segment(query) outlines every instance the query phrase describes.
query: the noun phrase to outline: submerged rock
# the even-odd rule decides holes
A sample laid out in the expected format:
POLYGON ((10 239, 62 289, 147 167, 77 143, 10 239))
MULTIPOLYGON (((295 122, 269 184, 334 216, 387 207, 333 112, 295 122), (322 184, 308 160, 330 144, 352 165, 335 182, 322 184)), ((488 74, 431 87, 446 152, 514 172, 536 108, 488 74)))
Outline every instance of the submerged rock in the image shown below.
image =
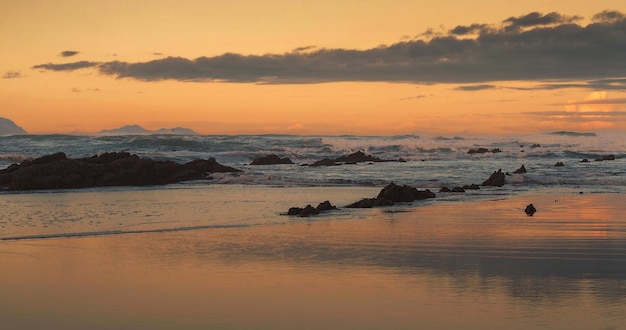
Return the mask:
POLYGON ((139 157, 129 153, 122 152, 118 153, 106 153, 87 158, 73 159, 68 159, 64 153, 58 153, 41 157, 33 160, 26 160, 19 164, 14 164, 5 169, 0 171, 0 187, 11 191, 53 189, 68 189, 109 186, 130 186, 161 185, 190 180, 209 179, 207 173, 224 172, 240 172, 240 170, 219 164, 214 158, 194 160, 185 164, 181 164, 170 161, 153 160, 139 157))

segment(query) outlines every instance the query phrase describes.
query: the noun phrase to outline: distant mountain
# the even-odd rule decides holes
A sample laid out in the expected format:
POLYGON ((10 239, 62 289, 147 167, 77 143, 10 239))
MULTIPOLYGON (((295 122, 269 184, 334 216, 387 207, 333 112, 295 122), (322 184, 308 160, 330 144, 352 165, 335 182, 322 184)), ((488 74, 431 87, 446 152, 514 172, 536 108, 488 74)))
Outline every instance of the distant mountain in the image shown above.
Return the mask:
POLYGON ((23 135, 28 133, 25 130, 18 126, 12 121, 6 118, 4 118, 0 117, 0 136, 9 135, 23 135))
POLYGON ((99 131, 98 135, 156 135, 160 134, 179 135, 199 135, 194 131, 190 129, 178 127, 174 128, 163 128, 156 130, 148 130, 138 125, 127 125, 116 129, 106 130, 99 131))
POLYGON ((574 132, 568 131, 558 131, 556 132, 547 133, 545 134, 552 135, 568 136, 583 137, 594 137, 597 135, 596 134, 591 132, 589 133, 574 132))

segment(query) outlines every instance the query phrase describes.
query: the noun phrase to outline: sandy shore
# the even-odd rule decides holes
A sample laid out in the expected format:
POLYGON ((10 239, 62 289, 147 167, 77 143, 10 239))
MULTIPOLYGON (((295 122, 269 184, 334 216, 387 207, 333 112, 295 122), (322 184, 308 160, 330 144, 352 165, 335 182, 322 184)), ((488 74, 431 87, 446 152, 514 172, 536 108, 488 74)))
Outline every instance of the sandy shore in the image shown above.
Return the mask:
POLYGON ((427 206, 357 210, 350 217, 329 215, 305 219, 291 219, 282 224, 256 225, 244 228, 218 228, 171 232, 9 241, 0 242, 0 329, 391 329, 447 329, 470 328, 495 329, 564 328, 572 329, 619 328, 626 325, 626 195, 613 194, 568 194, 518 197, 469 202, 442 202, 427 206), (522 211, 531 202, 539 210, 531 218, 522 211))

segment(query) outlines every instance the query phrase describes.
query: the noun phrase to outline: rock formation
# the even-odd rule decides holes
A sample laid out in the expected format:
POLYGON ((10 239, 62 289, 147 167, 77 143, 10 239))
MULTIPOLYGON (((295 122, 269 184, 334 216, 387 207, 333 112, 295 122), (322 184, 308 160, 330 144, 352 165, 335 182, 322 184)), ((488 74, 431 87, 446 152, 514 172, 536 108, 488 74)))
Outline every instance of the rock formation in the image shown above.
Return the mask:
POLYGON ((332 205, 329 201, 321 202, 315 209, 310 204, 303 208, 297 207, 293 207, 288 210, 287 215, 292 216, 307 217, 320 214, 322 212, 333 210, 337 210, 336 206, 332 205))
POLYGON ((222 172, 239 172, 240 170, 217 163, 213 157, 206 160, 198 159, 185 164, 181 164, 170 161, 160 161, 142 158, 125 152, 118 153, 107 153, 86 158, 70 159, 63 153, 58 153, 31 160, 26 160, 19 164, 14 164, 5 169, 0 171, 0 188, 13 191, 24 190, 57 189, 66 189, 111 186, 130 186, 159 185, 191 180, 210 179, 207 173, 222 172))
POLYGON ((295 164, 289 158, 285 157, 286 158, 281 158, 274 154, 273 154, 261 157, 256 157, 250 165, 266 165, 285 164, 295 164))
POLYGON ((370 208, 376 206, 390 206, 400 202, 412 202, 416 200, 420 200, 437 197, 434 193, 427 189, 422 191, 416 189, 416 188, 405 185, 399 186, 392 182, 386 186, 381 190, 376 198, 366 198, 351 204, 345 207, 352 208, 370 208))

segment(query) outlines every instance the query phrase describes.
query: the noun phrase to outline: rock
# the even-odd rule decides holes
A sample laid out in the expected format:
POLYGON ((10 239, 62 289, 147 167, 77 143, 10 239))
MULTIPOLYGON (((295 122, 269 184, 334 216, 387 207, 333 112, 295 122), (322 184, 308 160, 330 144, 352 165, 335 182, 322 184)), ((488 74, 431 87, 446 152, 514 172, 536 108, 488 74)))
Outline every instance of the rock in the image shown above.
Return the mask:
POLYGON ((492 175, 485 181, 481 184, 484 186, 496 186, 500 187, 504 185, 505 181, 505 174, 503 174, 500 168, 498 171, 494 171, 492 175))
POLYGON ((528 204, 525 210, 525 213, 530 216, 534 216, 532 215, 537 211, 533 204, 528 204))
POLYGON ((524 165, 521 166, 521 167, 513 172, 515 174, 522 174, 527 173, 527 171, 524 165))
POLYGON ((464 188, 460 187, 456 186, 458 187, 454 187, 451 191, 451 192, 456 193, 464 193, 466 192, 464 188))
POLYGON ((498 153, 502 152, 499 148, 495 148, 490 150, 485 148, 481 148, 483 147, 475 149, 470 149, 468 152, 468 154, 482 154, 491 152, 492 153, 498 153))
POLYGON ((536 143, 530 146, 532 148, 540 148, 541 146, 542 145, 536 143))
POLYGON ((341 165, 334 160, 327 158, 320 160, 310 165, 310 166, 314 167, 325 166, 336 166, 341 165))
POLYGON ((447 193, 452 191, 451 189, 445 186, 444 186, 440 188, 439 192, 442 193, 447 193))
POLYGON ((342 156, 335 159, 336 162, 350 163, 369 162, 381 162, 385 160, 370 155, 366 155, 363 151, 358 151, 356 152, 346 156, 342 156))
POLYGON ((265 156, 256 158, 255 158, 250 165, 265 165, 286 164, 294 164, 289 158, 285 157, 286 158, 281 158, 274 154, 273 154, 265 156))
POLYGON ((355 164, 365 162, 371 162, 369 163, 378 162, 395 162, 393 161, 401 162, 405 162, 407 161, 401 158, 397 160, 392 160, 382 159, 371 155, 367 155, 361 151, 356 152, 345 156, 341 156, 335 159, 326 158, 322 160, 315 162, 309 166, 335 166, 345 164, 355 164))
POLYGON ((561 167, 565 166, 563 162, 558 162, 553 166, 557 167, 561 167))
POLYGON ((333 210, 337 210, 336 206, 332 205, 329 201, 321 202, 315 209, 310 204, 303 208, 297 207, 292 207, 288 210, 287 215, 291 216, 308 217, 320 214, 320 213, 329 211, 333 210))
POLYGON ((477 154, 475 153, 481 154, 489 152, 489 150, 485 148, 480 148, 476 149, 472 149, 468 151, 468 154, 477 154))
POLYGON ((399 186, 392 182, 386 186, 381 190, 376 198, 370 199, 363 199, 347 206, 349 208, 367 208, 375 206, 390 206, 400 202, 412 202, 416 200, 420 200, 437 197, 436 195, 428 189, 421 191, 407 185, 399 186))
POLYGON ((581 162, 584 163, 588 163, 589 161, 586 157, 584 160, 583 158, 581 162))
POLYGON ((478 190, 480 189, 479 185, 473 184, 469 185, 464 185, 462 188, 465 190, 478 190))
POLYGON ((25 161, 18 165, 14 164, 6 169, 0 171, 0 188, 13 191, 26 190, 55 189, 70 189, 103 186, 127 186, 160 185, 190 180, 207 179, 207 173, 222 172, 239 172, 240 170, 217 163, 213 157, 207 160, 195 160, 185 164, 180 164, 170 161, 160 161, 142 158, 123 152, 121 153, 106 153, 99 156, 77 159, 69 159, 62 153, 44 156, 40 158, 25 161))

